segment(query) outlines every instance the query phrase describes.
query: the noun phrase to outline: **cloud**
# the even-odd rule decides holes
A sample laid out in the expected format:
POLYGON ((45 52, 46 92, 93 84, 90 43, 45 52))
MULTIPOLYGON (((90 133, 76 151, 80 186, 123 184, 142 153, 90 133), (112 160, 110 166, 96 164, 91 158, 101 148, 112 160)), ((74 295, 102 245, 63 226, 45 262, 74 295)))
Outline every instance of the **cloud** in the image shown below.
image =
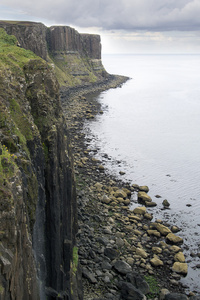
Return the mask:
POLYGON ((1 4, 13 9, 19 9, 28 16, 34 16, 38 18, 45 19, 54 24, 61 24, 72 25, 82 27, 97 27, 106 30, 123 30, 168 31, 173 30, 186 31, 199 30, 200 26, 200 0, 166 0, 162 1, 158 0, 83 0, 59 0, 55 1, 43 0, 37 0, 33 1, 27 0, 1 0, 1 4))

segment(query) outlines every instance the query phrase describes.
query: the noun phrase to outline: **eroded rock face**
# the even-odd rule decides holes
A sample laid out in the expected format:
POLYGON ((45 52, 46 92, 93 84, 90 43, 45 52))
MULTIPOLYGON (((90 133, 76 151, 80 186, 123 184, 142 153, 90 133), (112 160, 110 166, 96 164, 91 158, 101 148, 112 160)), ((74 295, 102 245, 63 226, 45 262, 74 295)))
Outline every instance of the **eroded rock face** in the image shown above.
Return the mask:
POLYGON ((0 27, 4 28, 7 33, 7 34, 16 36, 17 39, 20 46, 28 50, 32 51, 37 55, 41 57, 46 60, 48 51, 47 52, 46 35, 47 27, 43 24, 42 23, 30 22, 26 22, 20 21, 12 22, 0 21, 0 27))
POLYGON ((99 35, 89 34, 81 34, 81 37, 83 42, 83 46, 86 51, 88 56, 93 59, 101 59, 101 44, 100 37, 99 35))
POLYGON ((81 52, 83 47, 82 45, 81 36, 76 30, 68 26, 52 26, 49 28, 48 35, 48 39, 49 47, 50 51, 54 53, 58 51, 61 52, 61 51, 66 52, 72 53, 75 52, 81 52))
MULTIPOLYGON (((73 260, 72 255, 77 229, 76 196, 74 181, 73 164, 65 121, 62 111, 59 96, 59 85, 51 67, 45 62, 31 54, 30 58, 24 50, 13 46, 11 56, 15 63, 15 68, 11 61, 2 60, 0 71, 0 170, 0 225, 1 229, 0 260, 0 287, 2 300, 17 299, 27 300, 50 299, 55 299, 58 295, 62 295, 63 299, 73 299, 71 287, 72 278, 77 274, 72 275, 71 266, 73 260), (15 51, 20 51, 21 63, 16 67, 15 51)), ((72 284, 76 289, 76 283, 74 279, 72 284)))
POLYGON ((41 57, 46 60, 48 55, 48 46, 50 51, 54 53, 59 52, 74 53, 78 53, 91 59, 97 60, 101 59, 101 43, 99 35, 91 34, 81 34, 76 30, 68 26, 52 26, 48 29, 43 23, 17 21, 13 22, 5 21, 0 21, 0 27, 4 28, 8 34, 16 36, 20 46, 26 49, 33 51, 37 55, 41 57))

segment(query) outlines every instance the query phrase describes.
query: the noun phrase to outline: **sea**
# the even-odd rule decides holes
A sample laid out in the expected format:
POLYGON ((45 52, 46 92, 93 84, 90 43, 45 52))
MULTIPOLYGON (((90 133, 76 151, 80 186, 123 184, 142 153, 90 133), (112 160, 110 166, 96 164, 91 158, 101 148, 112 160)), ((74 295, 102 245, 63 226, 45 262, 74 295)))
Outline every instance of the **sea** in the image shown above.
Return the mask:
MULTIPOLYGON (((183 249, 188 265, 188 275, 181 280, 188 290, 200 292, 200 257, 196 254, 200 254, 200 55, 189 54, 185 55, 169 55, 163 54, 137 55, 109 54, 102 57, 104 68, 111 74, 125 75, 130 78, 126 83, 117 88, 105 91, 95 96, 101 104, 104 113, 97 115, 94 120, 85 121, 84 132, 91 142, 88 147, 98 149, 96 157, 102 160, 107 172, 131 184, 145 185, 149 186, 149 194, 158 206, 147 210, 153 213, 155 219, 161 219, 171 225, 176 225, 182 229, 178 234, 184 239, 183 249), (169 209, 163 209, 162 201, 166 198, 170 204, 169 209), (124 175, 120 175, 120 171, 124 172, 124 175)), ((132 208, 138 206, 136 193, 132 197, 132 208)))

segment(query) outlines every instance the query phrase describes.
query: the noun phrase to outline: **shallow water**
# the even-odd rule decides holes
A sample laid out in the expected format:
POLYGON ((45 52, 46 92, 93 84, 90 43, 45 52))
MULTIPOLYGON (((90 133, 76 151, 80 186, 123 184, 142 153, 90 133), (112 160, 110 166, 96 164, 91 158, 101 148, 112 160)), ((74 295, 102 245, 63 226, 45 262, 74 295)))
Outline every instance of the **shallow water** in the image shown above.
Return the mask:
POLYGON ((109 172, 119 177, 119 170, 127 173, 123 176, 124 180, 141 185, 148 185, 150 189, 149 194, 158 205, 153 211, 157 218, 167 219, 171 224, 175 223, 183 229, 178 234, 183 237, 185 242, 185 249, 188 245, 189 250, 185 250, 185 254, 190 262, 188 275, 183 281, 188 285, 190 290, 196 290, 200 292, 200 269, 194 269, 196 265, 200 263, 200 259, 191 257, 191 252, 200 252, 200 169, 200 71, 200 55, 109 55, 103 57, 104 66, 109 73, 125 75, 132 78, 120 88, 111 89, 98 95, 98 100, 103 105, 104 115, 99 115, 92 121, 85 122, 85 131, 91 139, 90 147, 99 148, 98 155, 104 161, 109 172), (162 211, 162 202, 165 198, 170 202, 170 210, 162 211), (103 158, 107 152, 109 159, 103 158), (154 197, 159 194, 161 198, 154 197))

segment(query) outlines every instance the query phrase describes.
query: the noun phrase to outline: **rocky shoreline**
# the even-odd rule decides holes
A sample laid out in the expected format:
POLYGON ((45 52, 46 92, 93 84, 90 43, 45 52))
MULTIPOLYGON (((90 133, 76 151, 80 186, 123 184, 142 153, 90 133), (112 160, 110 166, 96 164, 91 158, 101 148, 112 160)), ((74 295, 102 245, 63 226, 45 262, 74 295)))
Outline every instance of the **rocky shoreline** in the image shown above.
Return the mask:
POLYGON ((154 205, 148 194, 148 187, 134 185, 118 180, 107 174, 104 165, 95 157, 98 150, 89 149, 83 130, 84 119, 92 119, 97 114, 102 113, 100 105, 90 94, 119 86, 129 78, 111 75, 107 80, 91 87, 87 86, 70 89, 61 88, 61 99, 68 127, 74 159, 75 172, 77 191, 79 230, 77 236, 77 242, 79 261, 82 268, 84 299, 149 299, 200 299, 200 296, 195 295, 192 291, 186 295, 184 288, 180 282, 181 275, 187 275, 187 266, 181 247, 183 241, 177 234, 178 228, 175 226, 171 227, 162 220, 152 222, 153 216, 148 211, 148 207, 154 205), (129 207, 132 193, 138 193, 138 207, 132 211, 129 207))

